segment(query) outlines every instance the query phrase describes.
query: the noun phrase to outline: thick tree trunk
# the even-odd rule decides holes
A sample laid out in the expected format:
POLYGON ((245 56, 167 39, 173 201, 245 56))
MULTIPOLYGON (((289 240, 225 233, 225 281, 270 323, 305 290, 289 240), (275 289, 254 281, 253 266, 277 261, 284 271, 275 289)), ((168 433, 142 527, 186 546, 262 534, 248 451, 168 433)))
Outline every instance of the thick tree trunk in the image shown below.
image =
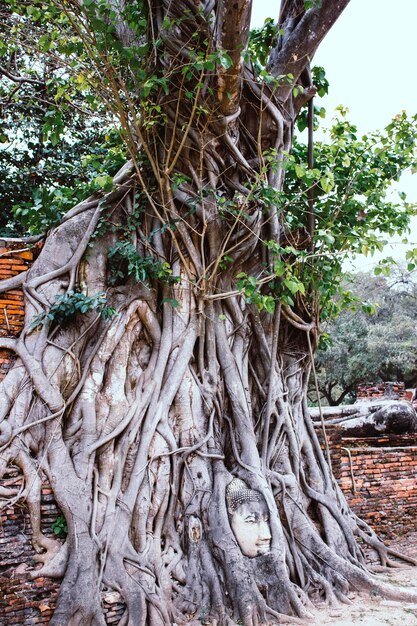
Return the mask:
MULTIPOLYGON (((276 300, 274 314, 261 310, 234 280, 240 272, 255 279, 258 297, 274 292, 273 268, 278 255, 262 242, 279 243, 288 233, 276 202, 259 193, 262 188, 279 192, 283 182, 282 157, 290 150, 294 120, 301 102, 287 88, 275 90, 257 81, 248 67, 242 67, 228 19, 236 19, 247 30, 248 11, 245 2, 233 4, 184 2, 155 4, 152 24, 164 44, 156 67, 171 77, 170 93, 155 96, 165 115, 152 124, 144 108, 141 129, 146 157, 127 164, 115 178, 115 190, 103 197, 94 197, 74 208, 48 236, 38 261, 23 279, 27 308, 25 329, 19 340, 0 340, 0 346, 14 349, 20 359, 0 387, 1 470, 13 463, 23 470, 41 568, 32 574, 64 577, 52 626, 104 625, 100 596, 107 590, 119 591, 125 605, 122 626, 182 624, 193 620, 250 626, 280 620, 282 615, 306 616, 311 598, 344 599, 349 588, 374 589, 407 599, 413 594, 383 587, 366 572, 363 552, 357 539, 370 543, 385 560, 388 552, 371 531, 351 513, 323 455, 305 402, 311 357, 318 334, 314 303, 297 299, 293 308, 276 300), (55 297, 77 287, 88 296, 104 291, 118 315, 106 321, 95 310, 33 328, 33 317, 50 309, 55 297), (40 471, 46 473, 68 525, 68 537, 63 545, 43 537, 39 521, 40 471), (216 101, 212 72, 192 63, 185 79, 183 69, 191 42, 212 55, 217 27, 233 62, 231 70, 216 74, 220 96, 216 101), (150 267, 147 281, 133 280, 130 261, 150 267), (130 245, 130 260, 114 252, 121 240, 130 245), (243 505, 247 505, 244 536, 237 530, 243 505), (275 165, 269 169, 261 152, 272 149, 275 165), (229 484, 239 484, 236 509, 229 484), (166 30, 164 16, 180 25, 166 30), (106 227, 106 219, 117 225, 116 233, 106 227)), ((288 53, 291 31, 300 37, 298 17, 288 24, 288 37, 282 47, 288 53)), ((293 70, 297 83, 308 59, 293 70)), ((336 9, 323 1, 324 17, 336 9)), ((306 82, 304 94, 311 95, 313 88, 306 82)), ((300 8, 292 2, 289 11, 300 8)))

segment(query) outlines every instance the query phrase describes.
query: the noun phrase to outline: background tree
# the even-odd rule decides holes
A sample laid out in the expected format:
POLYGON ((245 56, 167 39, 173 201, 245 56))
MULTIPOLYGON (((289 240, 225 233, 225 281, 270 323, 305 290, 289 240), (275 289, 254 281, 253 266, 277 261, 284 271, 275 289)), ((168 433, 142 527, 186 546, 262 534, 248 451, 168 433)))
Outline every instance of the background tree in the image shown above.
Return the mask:
POLYGON ((0 346, 15 351, 19 360, 1 386, 1 470, 16 464, 25 476, 23 496, 28 503, 40 567, 31 574, 63 577, 52 625, 105 624, 100 601, 103 589, 118 590, 126 606, 121 624, 179 624, 196 619, 225 624, 241 622, 246 626, 277 621, 284 615, 304 616, 311 598, 344 599, 350 587, 372 590, 411 600, 414 594, 379 584, 366 570, 362 542, 372 545, 386 564, 390 554, 368 526, 353 516, 333 480, 310 420, 306 399, 311 358, 318 339, 320 318, 332 313, 331 298, 340 283, 340 256, 350 245, 379 245, 376 236, 358 222, 358 210, 366 205, 373 227, 389 228, 406 223, 405 204, 391 207, 390 220, 377 212, 390 181, 414 161, 415 123, 401 114, 351 165, 343 153, 355 133, 343 120, 323 164, 313 168, 291 155, 295 119, 314 92, 309 63, 324 36, 349 0, 285 0, 269 48, 251 58, 249 44, 250 1, 111 2, 10 3, 22 24, 33 21, 48 25, 49 54, 65 56, 75 84, 86 84, 119 122, 121 136, 130 158, 106 188, 71 208, 46 237, 42 252, 30 271, 0 285, 3 290, 21 285, 26 295, 26 325, 20 339, 1 339, 0 346), (242 553, 231 528, 226 492, 234 477, 243 480, 267 506, 271 548, 250 559, 242 553), (48 477, 69 529, 63 544, 43 535, 39 506, 41 470, 48 477), (383 183, 373 202, 369 189, 376 168, 383 183), (313 186, 318 191, 317 216, 304 196, 313 186), (351 170, 351 183, 340 193, 342 167, 351 170))
MULTIPOLYGON (((413 275, 400 270, 389 277, 366 272, 353 275, 350 283, 346 285, 354 299, 344 311, 326 327, 325 346, 316 353, 316 367, 319 390, 330 406, 351 402, 356 399, 357 386, 361 383, 375 383, 385 381, 396 381, 403 382, 407 388, 415 386, 417 377, 417 333, 415 321, 416 284, 413 275)), ((311 399, 315 400, 315 392, 313 388, 310 393, 311 399)))
POLYGON ((0 236, 11 236, 42 233, 59 222, 64 213, 76 202, 95 190, 111 184, 109 177, 116 173, 125 160, 125 151, 113 118, 85 82, 68 71, 69 60, 57 50, 53 40, 59 35, 51 23, 41 20, 42 10, 32 5, 30 19, 24 19, 7 3, 3 3, 0 12, 0 195, 2 209, 0 217, 0 236))

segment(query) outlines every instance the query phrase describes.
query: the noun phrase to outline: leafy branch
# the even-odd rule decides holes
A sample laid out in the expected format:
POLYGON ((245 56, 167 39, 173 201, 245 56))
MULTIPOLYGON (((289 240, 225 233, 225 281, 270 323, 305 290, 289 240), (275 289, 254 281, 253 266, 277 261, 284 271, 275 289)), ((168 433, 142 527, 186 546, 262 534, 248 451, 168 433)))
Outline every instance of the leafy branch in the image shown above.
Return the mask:
POLYGON ((114 316, 117 312, 114 308, 107 305, 107 300, 105 292, 100 292, 92 296, 88 296, 81 292, 71 290, 66 293, 55 297, 55 302, 48 311, 44 311, 32 320, 32 329, 53 322, 61 325, 69 322, 77 313, 84 314, 94 311, 100 314, 103 319, 107 320, 114 316))

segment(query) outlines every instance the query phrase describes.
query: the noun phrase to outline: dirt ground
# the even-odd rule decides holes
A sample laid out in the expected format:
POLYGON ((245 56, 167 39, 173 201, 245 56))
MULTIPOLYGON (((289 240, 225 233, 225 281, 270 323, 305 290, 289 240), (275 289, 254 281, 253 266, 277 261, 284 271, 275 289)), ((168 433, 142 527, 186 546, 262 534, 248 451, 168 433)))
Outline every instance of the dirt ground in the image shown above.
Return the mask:
MULTIPOLYGON (((319 626, 329 625, 338 626, 350 626, 354 625, 373 626, 417 626, 417 602, 412 604, 385 599, 379 596, 372 597, 359 593, 351 594, 352 605, 343 605, 333 608, 324 607, 316 611, 312 625, 319 626)), ((394 569, 377 575, 378 579, 396 587, 401 586, 410 591, 414 588, 417 596, 417 567, 410 567, 403 569, 394 569)), ((396 549, 417 559, 417 532, 404 538, 389 542, 396 549)))
MULTIPOLYGON (((380 597, 372 597, 360 594, 352 594, 351 598, 354 603, 350 606, 343 605, 339 607, 330 609, 324 608, 316 612, 312 623, 316 626, 328 625, 341 626, 361 625, 366 626, 417 626, 417 602, 412 604, 384 599, 380 597)), ((396 586, 401 585, 410 590, 414 587, 417 595, 417 566, 407 570, 397 570, 393 573, 378 575, 381 579, 396 586)))

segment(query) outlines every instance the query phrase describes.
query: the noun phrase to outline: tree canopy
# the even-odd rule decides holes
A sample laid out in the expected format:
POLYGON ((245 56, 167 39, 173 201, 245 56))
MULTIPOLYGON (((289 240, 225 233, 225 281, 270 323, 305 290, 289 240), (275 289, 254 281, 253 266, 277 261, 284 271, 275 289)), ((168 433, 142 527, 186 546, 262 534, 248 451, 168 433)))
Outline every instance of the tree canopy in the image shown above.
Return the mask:
POLYGON ((102 187, 104 178, 113 175, 122 164, 125 155, 121 139, 114 120, 92 91, 86 90, 69 68, 70 61, 63 52, 64 40, 59 47, 55 41, 58 35, 45 4, 37 6, 5 2, 0 9, 0 102, 2 114, 0 124, 0 196, 2 204, 0 223, 0 235, 7 236, 43 233, 58 222, 75 201, 102 187))

